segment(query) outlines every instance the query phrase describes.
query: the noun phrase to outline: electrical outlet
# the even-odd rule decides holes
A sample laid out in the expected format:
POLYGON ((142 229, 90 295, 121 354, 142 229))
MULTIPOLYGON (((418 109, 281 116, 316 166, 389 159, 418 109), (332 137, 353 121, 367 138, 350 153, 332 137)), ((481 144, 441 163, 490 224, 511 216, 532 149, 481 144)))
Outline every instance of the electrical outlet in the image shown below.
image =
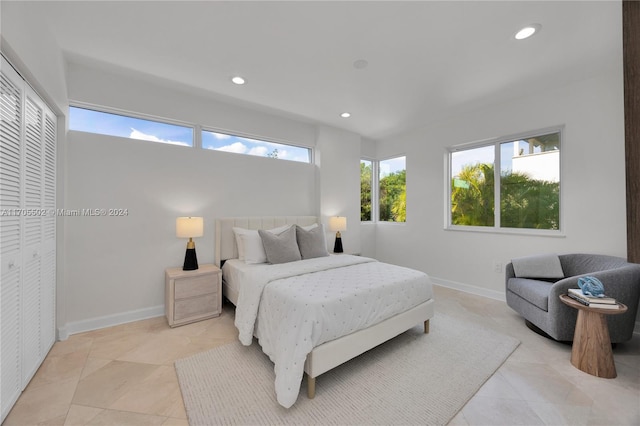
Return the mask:
POLYGON ((502 271, 502 263, 498 261, 493 261, 493 268, 494 272, 499 273, 503 272, 502 271))

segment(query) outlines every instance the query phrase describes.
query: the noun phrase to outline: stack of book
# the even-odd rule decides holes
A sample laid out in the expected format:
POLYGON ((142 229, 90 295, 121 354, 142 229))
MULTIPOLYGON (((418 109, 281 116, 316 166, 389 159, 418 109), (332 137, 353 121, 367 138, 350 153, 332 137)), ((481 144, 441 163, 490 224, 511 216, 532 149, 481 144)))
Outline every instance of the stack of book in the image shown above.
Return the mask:
POLYGON ((582 304, 591 307, 595 308, 608 309, 619 309, 616 299, 609 297, 598 297, 588 296, 583 294, 581 289, 568 289, 568 296, 582 304))

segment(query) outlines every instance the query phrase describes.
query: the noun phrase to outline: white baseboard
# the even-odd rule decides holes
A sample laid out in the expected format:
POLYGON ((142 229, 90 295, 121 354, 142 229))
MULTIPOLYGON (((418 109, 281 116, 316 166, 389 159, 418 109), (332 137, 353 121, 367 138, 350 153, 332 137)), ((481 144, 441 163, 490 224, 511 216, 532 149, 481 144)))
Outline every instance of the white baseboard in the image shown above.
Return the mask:
POLYGON ((505 302, 506 301, 506 297, 504 292, 492 290, 467 284, 457 282, 435 277, 431 276, 430 277, 433 283, 441 286, 461 291, 468 293, 485 297, 505 302))
POLYGON ((164 314, 164 305, 158 305, 158 306, 120 313, 73 322, 67 323, 63 326, 57 328, 57 340, 65 340, 71 335, 83 332, 95 330, 118 325, 140 320, 163 316, 164 314))

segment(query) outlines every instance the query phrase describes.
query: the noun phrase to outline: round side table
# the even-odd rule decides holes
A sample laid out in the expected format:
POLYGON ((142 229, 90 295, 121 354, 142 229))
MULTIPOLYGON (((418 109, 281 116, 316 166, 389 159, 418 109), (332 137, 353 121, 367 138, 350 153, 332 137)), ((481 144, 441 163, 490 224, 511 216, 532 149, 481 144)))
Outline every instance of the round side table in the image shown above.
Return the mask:
POLYGON ((611 309, 595 308, 584 305, 566 295, 560 295, 560 300, 570 307, 578 309, 578 313, 572 348, 571 363, 580 370, 595 376, 605 378, 613 378, 617 376, 612 350, 606 315, 624 314, 627 310, 627 306, 618 302, 618 309, 611 309))

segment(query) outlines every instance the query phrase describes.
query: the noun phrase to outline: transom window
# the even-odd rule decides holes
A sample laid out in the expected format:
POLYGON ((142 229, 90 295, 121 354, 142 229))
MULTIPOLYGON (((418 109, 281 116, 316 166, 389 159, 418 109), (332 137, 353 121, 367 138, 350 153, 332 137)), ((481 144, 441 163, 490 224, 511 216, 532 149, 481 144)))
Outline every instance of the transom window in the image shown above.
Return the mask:
POLYGON ((79 131, 175 145, 221 151, 308 163, 312 161, 311 148, 223 133, 211 130, 201 130, 201 125, 185 125, 166 121, 143 118, 112 112, 100 111, 85 107, 71 106, 69 112, 69 130, 79 131))
POLYGON ((523 229, 553 231, 560 231, 560 161, 561 129, 550 130, 459 148, 450 148, 449 153, 449 226, 453 228, 460 227, 475 227, 479 229, 523 229))
POLYGON ((208 149, 250 155, 310 163, 311 159, 310 149, 296 146, 272 142, 239 136, 212 131, 205 131, 202 131, 202 148, 208 149))
POLYGON ((69 129, 74 130, 113 136, 191 147, 193 146, 194 132, 193 127, 182 126, 163 122, 82 108, 71 106, 69 117, 69 129))

